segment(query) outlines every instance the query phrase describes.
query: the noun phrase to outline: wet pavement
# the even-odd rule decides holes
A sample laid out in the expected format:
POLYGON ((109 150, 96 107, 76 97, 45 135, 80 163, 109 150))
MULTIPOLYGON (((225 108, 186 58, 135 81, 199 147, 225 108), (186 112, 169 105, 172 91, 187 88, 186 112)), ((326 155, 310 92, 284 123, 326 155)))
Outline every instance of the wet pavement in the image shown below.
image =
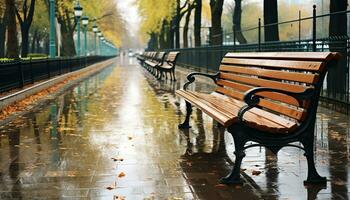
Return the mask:
MULTIPOLYGON (((324 108, 320 109, 317 119, 317 138, 316 166, 321 174, 329 179, 326 188, 314 186, 304 187, 303 182, 306 177, 306 161, 301 150, 288 147, 281 150, 277 157, 263 148, 248 149, 242 167, 244 182, 243 187, 218 185, 218 179, 228 173, 232 165, 234 147, 231 136, 216 124, 211 118, 195 109, 192 116, 192 128, 187 131, 178 130, 177 125, 184 119, 185 107, 183 100, 175 96, 175 90, 183 85, 188 69, 177 69, 177 82, 164 81, 160 82, 139 66, 133 58, 121 57, 115 64, 26 115, 0 127, 0 199, 119 199, 158 199, 349 199, 349 130, 350 126, 349 117, 324 108), (252 176, 253 171, 262 173, 252 176)), ((193 88, 209 92, 212 86, 202 79, 193 88)))

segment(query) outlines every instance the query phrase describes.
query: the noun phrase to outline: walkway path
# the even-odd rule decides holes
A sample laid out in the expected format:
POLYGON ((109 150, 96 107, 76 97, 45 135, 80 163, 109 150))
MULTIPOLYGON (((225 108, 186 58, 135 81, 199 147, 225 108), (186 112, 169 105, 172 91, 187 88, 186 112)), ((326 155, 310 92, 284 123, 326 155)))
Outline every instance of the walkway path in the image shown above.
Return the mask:
MULTIPOLYGON (((175 96, 175 89, 180 87, 184 83, 187 70, 182 69, 177 72, 178 81, 174 83, 157 81, 136 63, 134 59, 123 57, 115 65, 92 77, 27 115, 18 119, 0 128, 0 199, 18 198, 29 199, 35 198, 50 199, 112 199, 116 196, 132 199, 287 199, 312 199, 316 197, 323 199, 333 198, 338 199, 347 199, 349 192, 349 121, 347 117, 322 108, 318 116, 317 131, 317 167, 321 174, 330 178, 326 189, 315 187, 304 188, 302 181, 306 178, 306 162, 300 150, 289 148, 283 149, 279 154, 278 160, 270 153, 261 148, 247 150, 247 156, 243 165, 245 185, 241 187, 218 185, 217 180, 229 171, 234 150, 231 137, 221 129, 207 115, 195 110, 192 121, 192 128, 188 131, 180 131, 176 126, 182 121, 185 108, 182 100, 175 96)), ((210 85, 204 81, 195 85, 196 89, 210 90, 210 85)))

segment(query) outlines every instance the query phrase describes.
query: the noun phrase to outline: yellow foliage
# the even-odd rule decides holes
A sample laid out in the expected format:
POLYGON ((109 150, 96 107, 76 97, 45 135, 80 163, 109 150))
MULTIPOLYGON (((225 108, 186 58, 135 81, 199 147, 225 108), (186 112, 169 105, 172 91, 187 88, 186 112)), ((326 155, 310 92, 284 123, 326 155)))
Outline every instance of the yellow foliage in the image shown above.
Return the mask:
POLYGON ((140 30, 144 35, 145 36, 149 33, 154 32, 158 33, 159 32, 161 28, 162 22, 164 19, 170 21, 171 18, 174 13, 176 6, 176 0, 136 0, 141 18, 141 26, 140 30))

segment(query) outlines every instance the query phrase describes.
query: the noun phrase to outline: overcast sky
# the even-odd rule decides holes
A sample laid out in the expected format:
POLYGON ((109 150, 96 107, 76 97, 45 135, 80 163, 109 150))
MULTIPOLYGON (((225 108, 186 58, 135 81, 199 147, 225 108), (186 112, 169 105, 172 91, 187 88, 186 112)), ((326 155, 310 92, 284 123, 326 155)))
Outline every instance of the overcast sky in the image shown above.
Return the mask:
POLYGON ((138 14, 137 6, 136 5, 135 0, 114 0, 116 1, 120 11, 123 16, 123 17, 127 24, 126 27, 129 31, 130 35, 131 33, 134 37, 138 31, 139 24, 140 22, 140 18, 138 14))

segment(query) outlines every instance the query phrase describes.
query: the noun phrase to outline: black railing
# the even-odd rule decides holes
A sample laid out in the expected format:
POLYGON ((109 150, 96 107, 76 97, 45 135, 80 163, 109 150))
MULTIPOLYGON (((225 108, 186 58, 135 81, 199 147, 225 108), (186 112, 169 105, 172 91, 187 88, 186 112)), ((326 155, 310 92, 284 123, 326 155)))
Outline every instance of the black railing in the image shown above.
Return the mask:
POLYGON ((35 83, 35 82, 44 80, 49 79, 55 76, 67 73, 78 70, 92 64, 111 58, 113 56, 90 56, 88 57, 65 58, 45 59, 38 59, 20 60, 22 59, 14 60, 0 61, 0 93, 12 90, 13 89, 22 88, 26 85, 35 83))

